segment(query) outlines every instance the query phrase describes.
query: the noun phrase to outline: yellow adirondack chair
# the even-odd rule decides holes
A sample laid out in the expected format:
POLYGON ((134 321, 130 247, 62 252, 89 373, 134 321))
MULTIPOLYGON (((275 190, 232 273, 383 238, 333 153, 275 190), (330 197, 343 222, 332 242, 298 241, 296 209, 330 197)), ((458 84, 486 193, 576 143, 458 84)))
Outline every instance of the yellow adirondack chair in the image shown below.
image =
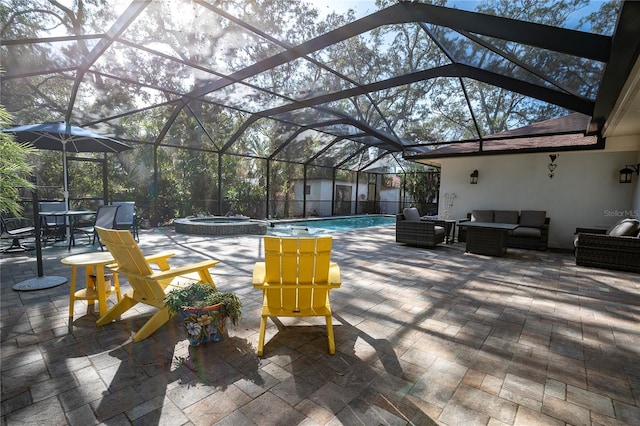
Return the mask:
POLYGON ((321 316, 325 317, 328 338, 329 354, 335 354, 335 348, 330 301, 330 290, 341 286, 340 269, 337 263, 330 261, 332 237, 318 237, 282 238, 265 236, 264 240, 265 262, 256 262, 253 271, 253 287, 263 291, 263 305, 261 317, 257 355, 263 356, 267 317, 294 317, 321 316))
POLYGON ((171 268, 167 260, 175 254, 171 252, 165 252, 146 257, 142 253, 132 234, 127 230, 115 230, 96 227, 101 241, 109 250, 117 264, 108 268, 126 277, 132 289, 125 293, 121 300, 95 323, 99 326, 107 324, 118 318, 125 312, 137 304, 142 303, 160 308, 133 337, 134 342, 141 341, 150 335, 167 322, 171 317, 168 308, 164 306, 163 300, 166 294, 173 289, 185 286, 194 282, 216 286, 208 270, 220 262, 215 260, 207 260, 180 267, 171 268), (152 270, 150 263, 155 263, 160 270, 152 270))

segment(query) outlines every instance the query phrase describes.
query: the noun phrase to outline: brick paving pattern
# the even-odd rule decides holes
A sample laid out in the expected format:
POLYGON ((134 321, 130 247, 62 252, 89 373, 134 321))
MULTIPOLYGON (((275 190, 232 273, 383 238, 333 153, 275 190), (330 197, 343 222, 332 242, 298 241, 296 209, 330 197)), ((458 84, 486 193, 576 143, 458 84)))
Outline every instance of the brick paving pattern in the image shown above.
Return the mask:
MULTIPOLYGON (((51 425, 129 424, 204 425, 566 425, 640 425, 640 275, 576 266, 572 254, 510 249, 504 258, 465 254, 463 244, 442 245, 430 250, 395 244, 393 226, 342 233, 334 236, 333 260, 341 264, 343 287, 331 293, 337 354, 328 355, 323 320, 284 318, 269 322, 264 358, 255 356, 262 294, 251 287, 252 266, 263 256, 260 236, 209 237, 180 235, 168 230, 141 231, 141 246, 145 253, 168 249, 176 251, 175 266, 211 257, 223 262, 212 270, 219 289, 238 292, 244 304, 242 321, 220 342, 190 348, 175 317, 149 338, 134 345, 130 336, 146 322, 153 309, 139 305, 112 324, 96 328, 97 313, 83 301, 76 301, 73 325, 68 320, 68 283, 47 290, 12 291, 14 284, 37 276, 35 253, 1 255, 1 353, 2 425, 44 424, 51 425)), ((69 253, 65 248, 44 248, 44 274, 70 278, 70 268, 59 263, 69 253)), ((94 250, 88 246, 78 246, 70 254, 94 250)), ((123 292, 130 287, 122 278, 123 292)))

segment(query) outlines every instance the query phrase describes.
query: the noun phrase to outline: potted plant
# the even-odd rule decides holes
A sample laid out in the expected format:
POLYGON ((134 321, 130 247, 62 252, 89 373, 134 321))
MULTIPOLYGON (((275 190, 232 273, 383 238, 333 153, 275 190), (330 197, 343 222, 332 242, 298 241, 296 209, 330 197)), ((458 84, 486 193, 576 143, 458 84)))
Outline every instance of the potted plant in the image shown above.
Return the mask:
POLYGON ((185 287, 170 291, 165 298, 164 303, 172 314, 178 313, 191 346, 196 346, 202 343, 221 340, 225 331, 227 319, 230 319, 232 324, 236 326, 241 316, 242 305, 237 295, 230 292, 221 292, 211 285, 205 284, 192 284, 185 287))

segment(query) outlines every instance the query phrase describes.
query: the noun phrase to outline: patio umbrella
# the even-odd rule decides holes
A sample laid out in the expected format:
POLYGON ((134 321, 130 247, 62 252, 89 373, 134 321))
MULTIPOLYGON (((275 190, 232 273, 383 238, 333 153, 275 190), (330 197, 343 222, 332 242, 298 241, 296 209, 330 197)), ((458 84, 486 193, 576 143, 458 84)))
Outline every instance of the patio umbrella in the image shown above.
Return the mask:
MULTIPOLYGON (((59 122, 25 125, 12 128, 1 129, 2 132, 13 134, 17 142, 24 143, 30 143, 37 149, 63 151, 63 185, 65 208, 69 210, 69 197, 67 175, 67 162, 66 158, 67 152, 120 152, 131 148, 129 145, 79 127, 70 125, 64 121, 59 122)), ((52 287, 66 282, 66 278, 55 276, 43 276, 42 267, 42 256, 39 238, 36 238, 36 245, 38 268, 38 278, 29 279, 14 285, 14 290, 34 290, 52 287)), ((35 214, 38 207, 37 196, 34 191, 33 201, 35 214)), ((39 232, 39 220, 36 213, 33 218, 39 232)))
POLYGON ((26 125, 5 129, 1 132, 14 134, 16 142, 30 143, 37 149, 63 151, 63 186, 65 206, 69 210, 69 199, 67 176, 67 165, 66 152, 112 152, 116 153, 131 149, 129 145, 123 143, 77 126, 73 126, 63 121, 58 122, 26 125))

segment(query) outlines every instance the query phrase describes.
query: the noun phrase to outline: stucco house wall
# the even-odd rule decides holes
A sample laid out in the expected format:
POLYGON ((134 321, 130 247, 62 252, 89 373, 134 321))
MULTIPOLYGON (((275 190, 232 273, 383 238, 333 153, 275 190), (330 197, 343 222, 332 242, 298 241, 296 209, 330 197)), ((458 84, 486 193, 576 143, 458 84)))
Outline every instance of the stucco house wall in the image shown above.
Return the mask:
MULTIPOLYGON (((628 164, 640 163, 640 135, 607 142, 607 150, 590 151, 558 152, 553 178, 549 177, 549 153, 500 155, 471 157, 444 158, 437 161, 441 164, 441 178, 440 199, 444 201, 446 193, 457 195, 449 212, 449 218, 461 219, 474 209, 527 210, 545 210, 551 219, 549 243, 550 248, 569 249, 573 247, 575 227, 608 227, 623 217, 640 216, 640 180, 635 174, 632 184, 619 184, 619 170, 628 164), (469 176, 475 169, 479 172, 478 184, 469 184, 469 176)), ((442 201, 438 209, 441 216, 447 207, 442 201)))

